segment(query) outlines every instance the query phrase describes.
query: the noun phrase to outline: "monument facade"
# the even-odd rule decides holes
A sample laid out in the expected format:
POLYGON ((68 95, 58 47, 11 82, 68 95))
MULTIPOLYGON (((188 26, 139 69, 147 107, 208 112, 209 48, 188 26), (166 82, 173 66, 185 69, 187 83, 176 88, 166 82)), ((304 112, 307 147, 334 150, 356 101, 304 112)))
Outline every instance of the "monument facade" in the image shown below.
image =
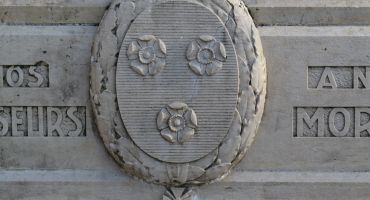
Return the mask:
POLYGON ((369 169, 370 107, 369 98, 370 76, 370 3, 366 0, 280 0, 95 0, 9 1, 0 1, 0 92, 0 199, 33 200, 53 199, 102 200, 134 199, 147 200, 202 199, 206 200, 283 199, 370 199, 370 176, 369 169))

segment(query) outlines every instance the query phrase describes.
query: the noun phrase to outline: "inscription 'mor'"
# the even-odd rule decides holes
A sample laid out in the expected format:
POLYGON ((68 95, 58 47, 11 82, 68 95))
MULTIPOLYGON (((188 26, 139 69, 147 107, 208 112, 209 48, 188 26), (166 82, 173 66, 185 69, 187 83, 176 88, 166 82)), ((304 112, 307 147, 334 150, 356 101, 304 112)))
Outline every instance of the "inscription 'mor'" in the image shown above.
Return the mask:
POLYGON ((295 107, 293 111, 294 118, 293 121, 294 126, 293 133, 293 137, 370 137, 370 107, 295 107))
POLYGON ((352 66, 346 67, 340 66, 334 67, 308 67, 308 88, 323 89, 370 89, 370 67, 362 67, 352 66))
POLYGON ((81 137, 86 136, 86 107, 0 107, 0 137, 50 137, 81 137))

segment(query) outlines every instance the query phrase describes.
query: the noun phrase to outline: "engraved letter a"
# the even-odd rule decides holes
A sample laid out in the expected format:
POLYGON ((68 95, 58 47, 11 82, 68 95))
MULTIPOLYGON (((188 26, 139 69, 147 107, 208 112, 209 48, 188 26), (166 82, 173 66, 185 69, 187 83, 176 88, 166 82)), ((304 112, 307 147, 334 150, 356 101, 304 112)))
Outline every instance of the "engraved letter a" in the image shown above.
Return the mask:
POLYGON ((319 89, 326 88, 330 88, 334 89, 337 88, 337 84, 333 74, 330 67, 325 67, 325 68, 322 74, 319 82, 317 88, 319 89))

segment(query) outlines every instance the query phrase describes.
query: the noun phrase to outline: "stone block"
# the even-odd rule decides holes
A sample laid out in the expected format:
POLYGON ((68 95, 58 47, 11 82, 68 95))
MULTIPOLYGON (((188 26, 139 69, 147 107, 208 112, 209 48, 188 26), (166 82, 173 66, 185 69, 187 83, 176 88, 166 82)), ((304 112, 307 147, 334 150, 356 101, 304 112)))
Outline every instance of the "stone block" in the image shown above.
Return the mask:
POLYGON ((298 26, 302 25, 307 26, 348 25, 370 25, 370 19, 368 14, 370 11, 370 3, 366 0, 324 0, 326 1, 315 0, 244 0, 250 11, 256 23, 260 26, 270 26, 274 25, 283 26, 298 26))
MULTIPOLYGON (((369 78, 366 74, 366 67, 370 65, 369 50, 370 46, 370 29, 366 27, 264 27, 259 29, 261 34, 268 65, 268 97, 260 131, 246 158, 238 165, 230 177, 217 184, 196 188, 200 199, 314 199, 367 199, 369 195, 370 177, 368 170, 369 158, 368 134, 365 130, 360 137, 355 137, 355 109, 370 107, 368 91, 363 82, 369 78), (296 133, 297 115, 294 111, 302 107, 310 119, 318 107, 329 112, 323 116, 327 137, 318 136, 317 130, 304 126, 305 130, 310 130, 313 135, 305 135, 299 138, 296 133), (352 132, 345 137, 337 137, 331 133, 328 123, 330 113, 337 108, 343 108, 350 113, 349 126, 352 132), (331 87, 316 88, 325 69, 330 69, 338 86, 347 86, 335 88, 331 87), (353 87, 354 73, 355 67, 366 79, 357 78, 362 86, 358 88, 353 87)), ((164 191, 163 187, 150 185, 130 177, 120 170, 104 149, 100 138, 95 130, 88 99, 90 48, 97 27, 91 26, 10 26, 0 30, 1 51, 0 56, 4 70, 16 64, 23 69, 42 61, 49 65, 49 86, 41 88, 18 87, 14 88, 7 86, 0 89, 2 93, 1 104, 4 111, 14 106, 21 109, 15 116, 27 122, 27 109, 31 107, 35 116, 33 121, 38 122, 37 108, 42 105, 45 127, 47 124, 47 108, 59 108, 64 113, 70 107, 86 107, 85 136, 75 137, 52 136, 38 135, 32 137, 23 135, 1 137, 0 182, 0 199, 132 199, 159 199, 164 191), (74 88, 73 93, 66 93, 66 88, 74 88)), ((344 126, 344 114, 338 113, 334 122, 334 127, 341 130, 344 126)), ((17 130, 26 130, 26 126, 18 126, 17 130)), ((368 121, 362 121, 360 125, 364 126, 368 121)), ((332 83, 328 77, 325 83, 332 83)), ((76 130, 76 123, 70 130, 76 130)), ((37 132, 37 122, 33 130, 37 132)))
MULTIPOLYGON (((256 25, 261 26, 278 25, 282 26, 299 25, 315 26, 334 25, 370 25, 370 17, 368 14, 370 11, 370 3, 366 0, 326 0, 324 1, 316 0, 244 0, 250 11, 255 21, 256 25)), ((5 0, 0 2, 0 19, 1 23, 14 24, 79 24, 98 25, 104 13, 110 2, 109 0, 96 0, 86 1, 76 0, 70 1, 64 0, 42 1, 28 1, 24 0, 18 1, 5 0)))
POLYGON ((370 45, 370 29, 366 27, 264 27, 260 29, 268 65, 268 96, 263 120, 260 129, 260 133, 251 149, 252 153, 247 156, 238 167, 239 170, 296 171, 339 171, 344 172, 367 171, 370 163, 369 134, 368 129, 364 128, 369 122, 367 109, 370 105, 369 100, 369 88, 363 86, 362 81, 367 84, 370 78, 364 70, 370 63, 369 49, 370 45), (314 86, 310 81, 319 81, 310 79, 312 66, 320 71, 318 76, 327 84, 349 84, 348 88, 314 86), (353 70, 357 67, 363 78, 353 77, 353 70), (354 80, 361 83, 362 87, 352 87, 354 80), (325 75, 324 69, 329 70, 325 75), (343 73, 349 74, 343 77, 343 73))
MULTIPOLYGON (((223 200, 264 199, 369 199, 370 176, 369 172, 370 160, 370 103, 369 98, 370 74, 370 37, 369 18, 370 4, 367 0, 359 1, 329 0, 324 1, 264 0, 245 0, 258 25, 283 25, 279 26, 264 26, 259 28, 261 35, 268 68, 268 93, 264 116, 257 136, 247 155, 228 178, 218 183, 195 188, 199 199, 223 200), (362 25, 358 26, 326 26, 322 25, 362 25)), ((79 0, 27 1, 8 1, 0 1, 0 21, 16 26, 0 26, 0 121, 2 125, 0 135, 0 199, 42 200, 89 199, 138 199, 143 200, 160 199, 165 191, 164 187, 149 184, 131 177, 121 170, 104 148, 93 118, 89 98, 89 78, 92 41, 98 24, 110 1, 106 0, 83 1, 79 0)))
POLYGON ((89 103, 89 86, 90 52, 92 39, 96 31, 96 27, 82 26, 3 26, 0 31, 0 64, 3 68, 2 79, 4 84, 0 89, 1 94, 0 103, 1 112, 0 117, 2 124, 0 145, 1 149, 1 156, 0 167, 7 169, 46 169, 50 170, 69 169, 103 169, 112 162, 106 155, 99 138, 93 130, 93 126, 89 103), (35 87, 31 87, 27 84, 19 85, 10 85, 6 82, 18 82, 21 74, 25 74, 24 79, 29 78, 32 83, 36 83, 36 76, 26 76, 32 65, 36 65, 35 70, 36 74, 42 74, 49 83, 35 87), (43 63, 49 71, 38 71, 37 63, 43 63), (9 73, 10 67, 14 70, 9 73), (18 72, 14 69, 23 69, 18 72))

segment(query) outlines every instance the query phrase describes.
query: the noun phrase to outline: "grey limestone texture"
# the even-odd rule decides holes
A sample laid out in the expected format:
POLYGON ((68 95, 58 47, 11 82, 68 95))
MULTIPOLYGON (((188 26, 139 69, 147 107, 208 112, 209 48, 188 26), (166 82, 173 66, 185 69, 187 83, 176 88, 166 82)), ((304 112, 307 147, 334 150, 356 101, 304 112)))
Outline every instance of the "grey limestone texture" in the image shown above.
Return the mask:
MULTIPOLYGON (((258 27, 267 63, 267 94, 265 110, 257 136, 246 157, 237 165, 229 176, 220 182, 194 188, 196 199, 215 200, 315 199, 342 200, 354 199, 365 200, 370 198, 370 149, 369 140, 370 101, 368 69, 370 65, 370 54, 369 1, 309 1, 245 0, 258 25, 280 25, 258 27)), ((90 65, 91 49, 97 26, 109 1, 85 1, 81 0, 65 1, 4 1, 0 2, 1 19, 4 24, 0 26, 0 60, 2 80, 0 103, 0 122, 6 126, 8 131, 0 132, 0 199, 9 200, 119 200, 137 199, 144 200, 161 199, 167 189, 161 186, 150 184, 126 174, 108 154, 100 137, 94 120, 89 98, 90 65)))
MULTIPOLYGON (((370 2, 367 0, 244 0, 250 11, 257 25, 278 25, 282 26, 297 25, 319 26, 334 25, 370 25, 370 17, 368 14, 370 11, 370 2)), ((111 0, 50 0, 46 1, 36 0, 2 0, 0 3, 0 21, 9 24, 98 24, 111 0)))

